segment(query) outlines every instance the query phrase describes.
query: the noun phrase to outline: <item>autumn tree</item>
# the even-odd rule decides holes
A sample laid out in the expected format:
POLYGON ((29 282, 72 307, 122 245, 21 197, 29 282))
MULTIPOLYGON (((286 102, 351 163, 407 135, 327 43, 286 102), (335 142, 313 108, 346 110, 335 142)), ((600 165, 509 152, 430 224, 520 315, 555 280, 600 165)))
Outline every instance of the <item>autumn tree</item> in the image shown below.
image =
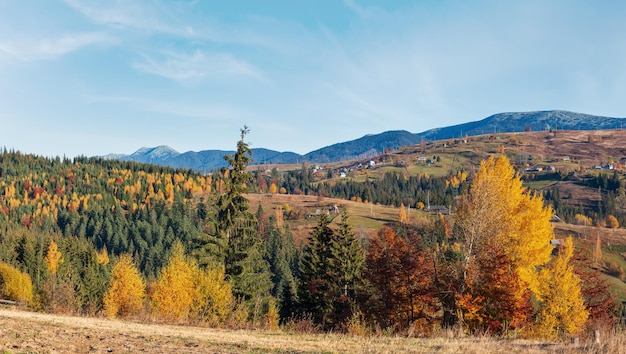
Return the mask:
POLYGON ((59 250, 57 245, 55 241, 51 239, 48 249, 47 254, 45 260, 49 273, 53 275, 57 272, 59 265, 64 262, 63 256, 59 250))
POLYGON ((487 248, 484 256, 479 257, 467 267, 464 286, 464 292, 457 297, 457 306, 462 316, 463 323, 470 332, 485 330, 495 334, 501 334, 510 329, 520 329, 530 324, 530 319, 532 315, 532 309, 529 290, 520 289, 522 285, 507 255, 498 250, 487 248))
POLYGON ((33 299, 33 287, 31 279, 29 275, 20 271, 14 267, 4 262, 0 261, 0 297, 7 299, 26 303, 27 304, 31 304, 33 299))
POLYGON ((104 308, 108 317, 125 317, 138 312, 142 309, 145 295, 145 285, 130 255, 125 254, 120 256, 118 261, 113 268, 111 275, 111 279, 109 289, 104 298, 104 308))
POLYGON ((558 248, 558 255, 544 268, 538 273, 538 290, 535 294, 539 303, 540 310, 537 316, 535 332, 539 336, 545 338, 556 338, 565 334, 571 335, 580 331, 585 323, 589 314, 585 307, 581 292, 580 279, 569 262, 573 255, 573 242, 570 236, 565 241, 563 245, 558 248))
POLYGON ((405 208, 404 205, 401 204, 400 206, 398 219, 401 224, 404 224, 408 222, 407 213, 405 208))
POLYGON ((571 262, 575 273, 580 278, 581 292, 584 302, 586 308, 589 313, 589 317, 585 327, 592 329, 596 329, 600 328, 611 329, 617 322, 616 314, 618 307, 615 294, 610 291, 610 287, 608 282, 596 265, 596 256, 594 251, 593 259, 588 249, 581 248, 577 248, 574 252, 571 262))
POLYGON ((171 255, 167 264, 161 271, 157 280, 152 297, 152 303, 159 316, 168 320, 183 321, 188 319, 194 299, 198 296, 195 284, 199 270, 195 264, 185 256, 183 244, 178 241, 173 246, 171 255))
POLYGON ((191 306, 191 312, 197 320, 213 325, 221 325, 228 319, 233 310, 235 300, 232 291, 231 284, 224 279, 224 271, 223 266, 197 270, 195 282, 196 295, 191 306))
POLYGON ((607 228, 612 228, 614 229, 619 227, 619 223, 616 217, 612 215, 607 215, 605 219, 605 223, 607 228))
MULTIPOLYGON (((486 289, 497 289, 501 282, 509 283, 515 280, 503 278, 504 274, 497 274, 502 266, 515 272, 519 282, 518 286, 505 286, 500 289, 504 292, 497 295, 502 299, 509 299, 501 303, 502 308, 498 309, 498 302, 494 302, 492 308, 483 313, 483 317, 480 322, 489 326, 495 322, 523 323, 522 315, 526 313, 527 291, 538 292, 537 280, 539 268, 550 260, 551 251, 550 241, 553 237, 553 231, 549 221, 553 214, 551 208, 545 207, 542 198, 525 190, 520 179, 505 156, 496 158, 492 157, 482 162, 469 190, 463 197, 459 209, 456 230, 457 237, 464 241, 462 268, 460 281, 462 286, 458 295, 466 304, 472 302, 481 303, 477 299, 480 293, 473 294, 473 284, 479 284, 486 289), (500 262, 500 268, 486 267, 491 262, 484 257, 502 257, 490 260, 500 262), (505 318, 489 318, 488 314, 509 313, 505 318), (518 307, 510 303, 514 298, 519 302, 518 307), (468 296, 473 297, 473 301, 467 300, 468 296), (484 272, 497 272, 488 275, 484 272)), ((465 317, 470 313, 469 307, 465 306, 465 317)))

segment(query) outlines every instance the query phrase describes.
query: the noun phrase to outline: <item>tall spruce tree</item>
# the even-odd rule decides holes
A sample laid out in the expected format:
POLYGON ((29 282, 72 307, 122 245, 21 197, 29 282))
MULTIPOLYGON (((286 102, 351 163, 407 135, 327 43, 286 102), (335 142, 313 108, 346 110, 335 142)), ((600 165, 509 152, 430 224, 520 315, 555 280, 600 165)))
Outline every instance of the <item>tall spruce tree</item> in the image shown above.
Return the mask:
POLYGON ((252 151, 244 140, 249 130, 245 126, 241 131, 241 139, 237 144, 237 149, 234 155, 224 156, 231 168, 224 171, 224 178, 225 186, 224 193, 218 196, 215 205, 215 215, 212 235, 205 235, 200 242, 200 248, 197 253, 201 259, 201 264, 210 264, 210 260, 223 261, 226 278, 232 283, 234 296, 249 309, 249 314, 255 318, 262 312, 261 306, 268 303, 269 292, 272 286, 268 263, 264 258, 262 240, 257 231, 257 221, 255 215, 250 212, 248 202, 244 195, 253 182, 252 175, 245 169, 251 160, 252 151))

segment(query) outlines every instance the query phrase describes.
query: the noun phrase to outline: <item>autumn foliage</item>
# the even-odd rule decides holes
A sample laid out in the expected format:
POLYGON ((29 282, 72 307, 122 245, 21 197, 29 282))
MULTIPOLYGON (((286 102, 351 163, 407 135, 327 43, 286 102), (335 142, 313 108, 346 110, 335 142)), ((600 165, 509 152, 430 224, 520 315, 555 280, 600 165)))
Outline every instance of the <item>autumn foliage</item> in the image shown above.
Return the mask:
POLYGON ((11 300, 22 302, 29 304, 33 301, 33 291, 32 282, 30 276, 7 264, 1 261, 0 262, 0 298, 4 297, 11 300))
POLYGON ((565 333, 570 334, 580 330, 588 314, 582 304, 579 282, 568 264, 571 254, 571 240, 555 260, 551 260, 552 248, 549 241, 554 238, 552 228, 549 222, 553 214, 551 208, 545 207, 542 198, 527 191, 506 157, 496 158, 492 157, 482 162, 468 194, 464 195, 458 217, 458 236, 464 243, 461 281, 464 285, 457 296, 461 320, 466 322, 473 330, 487 330, 499 332, 512 328, 522 328, 531 321, 529 298, 532 292, 539 300, 538 328, 533 332, 541 336, 551 337, 565 333), (565 317, 563 309, 574 311, 569 318, 565 317))
POLYGON ((112 271, 111 281, 109 289, 104 298, 104 308, 108 317, 127 317, 133 314, 137 314, 143 307, 143 301, 145 297, 145 284, 131 258, 130 255, 122 255, 112 271))

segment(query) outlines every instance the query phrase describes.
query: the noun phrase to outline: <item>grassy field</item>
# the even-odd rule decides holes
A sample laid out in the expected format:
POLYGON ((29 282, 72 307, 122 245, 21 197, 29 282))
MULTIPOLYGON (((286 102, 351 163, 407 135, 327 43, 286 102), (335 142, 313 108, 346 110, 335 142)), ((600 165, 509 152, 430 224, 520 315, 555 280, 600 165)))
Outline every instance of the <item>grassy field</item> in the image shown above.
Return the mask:
MULTIPOLYGON (((320 198, 315 196, 299 195, 289 195, 247 194, 246 197, 249 201, 250 207, 254 212, 261 204, 265 213, 273 213, 278 206, 285 208, 286 204, 292 210, 298 210, 305 216, 294 219, 286 218, 285 222, 290 228, 297 242, 306 240, 311 231, 318 221, 317 217, 306 218, 307 215, 314 215, 318 212, 326 212, 334 205, 347 209, 350 217, 349 222, 357 236, 365 238, 373 237, 384 224, 397 221, 399 217, 399 208, 373 204, 357 202, 331 198, 320 198)), ((408 215, 410 219, 415 220, 428 217, 435 217, 435 215, 412 209, 408 215)), ((334 212, 330 212, 331 217, 337 216, 334 212)), ((332 223, 336 223, 339 219, 335 219, 332 223)))
POLYGON ((0 349, 5 353, 116 353, 120 352, 175 353, 618 353, 626 353, 626 333, 602 333, 600 343, 582 338, 579 346, 572 345, 569 338, 561 342, 515 339, 500 339, 487 336, 463 336, 451 331, 444 331, 431 338, 410 338, 390 336, 359 336, 335 334, 303 334, 286 331, 234 330, 160 324, 153 324, 98 318, 75 317, 27 312, 14 309, 0 308, 0 349))

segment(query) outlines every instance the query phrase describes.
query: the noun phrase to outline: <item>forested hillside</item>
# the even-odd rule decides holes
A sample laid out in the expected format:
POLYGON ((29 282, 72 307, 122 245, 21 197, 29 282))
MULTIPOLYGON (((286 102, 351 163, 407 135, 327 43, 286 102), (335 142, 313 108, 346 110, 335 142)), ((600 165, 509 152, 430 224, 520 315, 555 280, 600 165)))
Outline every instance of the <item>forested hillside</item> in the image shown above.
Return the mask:
POLYGON ((618 322, 617 306, 591 256, 574 250, 570 239, 553 249, 549 241, 555 237, 549 222, 553 213, 540 196, 527 192, 506 156, 486 160, 472 177, 462 168, 443 177, 415 176, 393 173, 362 183, 321 183, 306 164, 299 170, 279 173, 276 169, 251 173, 246 168, 252 160, 244 128, 235 153, 225 158, 230 167, 213 176, 149 165, 88 158, 50 159, 4 151, 0 157, 0 297, 21 302, 43 311, 106 315, 113 317, 145 317, 174 322, 274 328, 287 323, 305 328, 363 333, 379 327, 390 333, 429 335, 437 328, 459 327, 467 331, 554 338, 575 334, 598 325, 611 326, 618 322), (286 208, 252 211, 244 194, 255 190, 268 193, 328 195, 399 206, 398 222, 387 224, 370 240, 356 238, 347 209, 319 213, 306 243, 298 248, 284 218, 303 217, 286 208), (414 222, 406 217, 404 206, 453 205, 459 209, 453 220, 437 213, 414 222))

